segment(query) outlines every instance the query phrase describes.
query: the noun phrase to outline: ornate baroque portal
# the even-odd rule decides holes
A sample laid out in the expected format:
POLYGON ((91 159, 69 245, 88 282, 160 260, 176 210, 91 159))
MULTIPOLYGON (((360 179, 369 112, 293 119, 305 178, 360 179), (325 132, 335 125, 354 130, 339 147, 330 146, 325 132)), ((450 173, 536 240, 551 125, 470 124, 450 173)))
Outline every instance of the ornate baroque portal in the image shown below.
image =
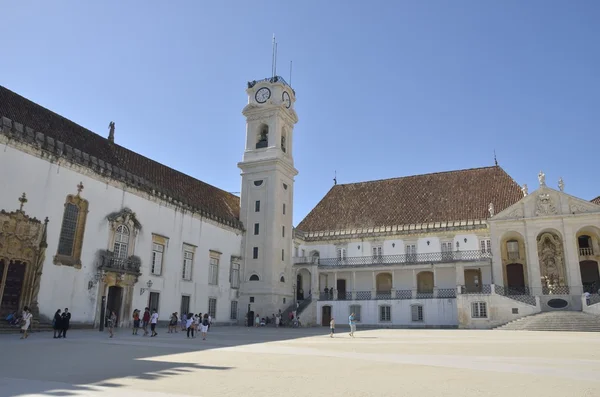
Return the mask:
POLYGON ((19 201, 21 202, 20 209, 13 212, 0 211, 0 314, 10 311, 20 310, 25 306, 29 306, 37 318, 39 310, 37 299, 40 287, 40 282, 47 244, 46 239, 46 233, 48 218, 43 223, 34 218, 30 218, 22 209, 27 200, 24 192, 19 201))
POLYGON ((540 263, 540 273, 542 280, 542 285, 551 291, 557 287, 562 287, 566 286, 566 273, 564 261, 564 253, 562 240, 558 235, 552 232, 545 232, 538 236, 538 255, 540 263))

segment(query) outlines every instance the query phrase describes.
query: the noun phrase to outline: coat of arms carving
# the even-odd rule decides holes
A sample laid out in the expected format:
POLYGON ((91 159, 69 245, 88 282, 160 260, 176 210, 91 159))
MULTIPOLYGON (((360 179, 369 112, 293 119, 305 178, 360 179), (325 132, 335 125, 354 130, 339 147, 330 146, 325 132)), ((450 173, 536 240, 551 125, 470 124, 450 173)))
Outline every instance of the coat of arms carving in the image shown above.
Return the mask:
POLYGON ((547 193, 543 193, 537 196, 536 213, 535 211, 536 216, 549 215, 554 215, 558 213, 556 207, 553 202, 552 197, 547 193))

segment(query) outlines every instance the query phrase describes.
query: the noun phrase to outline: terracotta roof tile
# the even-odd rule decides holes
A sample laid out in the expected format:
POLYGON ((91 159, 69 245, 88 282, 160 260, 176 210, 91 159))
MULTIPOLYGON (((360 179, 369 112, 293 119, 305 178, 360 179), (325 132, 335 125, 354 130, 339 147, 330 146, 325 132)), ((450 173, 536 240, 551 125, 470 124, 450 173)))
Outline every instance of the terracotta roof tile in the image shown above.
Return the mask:
POLYGON ((489 217, 488 207, 490 203, 494 204, 496 214, 523 198, 520 186, 499 166, 488 167, 412 176, 390 179, 339 185, 334 186, 298 226, 299 231, 306 232, 345 230, 356 228, 418 224, 436 222, 485 219, 489 217))
POLYGON ((240 202, 238 197, 150 159, 116 144, 110 142, 101 136, 11 91, 4 87, 0 86, 0 115, 31 128, 63 143, 122 169, 146 180, 161 192, 169 195, 175 199, 202 210, 236 226, 242 226, 239 222, 239 210, 240 202))
POLYGON ((596 197, 595 199, 591 200, 592 203, 600 205, 600 196, 596 197))

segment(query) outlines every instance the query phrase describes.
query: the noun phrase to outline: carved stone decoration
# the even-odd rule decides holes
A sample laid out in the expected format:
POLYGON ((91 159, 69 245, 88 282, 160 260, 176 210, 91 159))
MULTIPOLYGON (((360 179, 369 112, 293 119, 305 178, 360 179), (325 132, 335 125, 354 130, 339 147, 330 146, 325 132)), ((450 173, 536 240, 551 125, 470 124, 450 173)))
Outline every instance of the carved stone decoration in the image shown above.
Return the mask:
POLYGON ((562 192, 564 192, 564 182, 562 178, 563 177, 560 177, 558 183, 559 190, 562 192))
POLYGON ((492 217, 495 215, 495 211, 494 204, 492 203, 490 203, 488 207, 488 210, 491 218, 492 217))
POLYGON ((120 210, 112 213, 106 216, 106 218, 110 223, 111 228, 114 232, 120 224, 124 224, 130 226, 132 226, 136 234, 142 229, 142 225, 138 220, 136 215, 130 208, 125 207, 120 210))
POLYGON ((562 286, 566 285, 566 272, 564 264, 564 253, 562 240, 555 234, 551 232, 545 232, 538 237, 537 246, 538 244, 538 255, 540 266, 540 274, 542 279, 549 280, 553 280, 554 286, 562 286))
POLYGON ((528 188, 527 184, 523 184, 522 189, 521 188, 524 197, 528 195, 528 188))
POLYGON ((538 175, 538 180, 541 187, 545 186, 546 185, 545 180, 545 175, 541 170, 538 175))
POLYGON ((544 193, 537 196, 536 210, 535 214, 537 216, 554 215, 558 213, 558 212, 550 194, 544 193))
POLYGON ((515 219, 522 218, 524 217, 524 213, 522 209, 523 208, 516 208, 507 214, 506 218, 509 219, 515 219))

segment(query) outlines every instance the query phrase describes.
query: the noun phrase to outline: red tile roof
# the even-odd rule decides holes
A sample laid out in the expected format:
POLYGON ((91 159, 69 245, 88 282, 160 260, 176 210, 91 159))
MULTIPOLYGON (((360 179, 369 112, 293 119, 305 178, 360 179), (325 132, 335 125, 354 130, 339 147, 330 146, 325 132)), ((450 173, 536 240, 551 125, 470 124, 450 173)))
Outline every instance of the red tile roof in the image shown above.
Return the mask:
POLYGON ((493 203, 496 214, 523 198, 521 187, 499 166, 488 167, 412 176, 365 182, 335 185, 297 227, 302 232, 345 230, 358 228, 403 225, 436 222, 485 219, 489 217, 489 204, 493 203))
MULTIPOLYGON (((113 171, 111 175, 128 181, 148 191, 155 190, 208 215, 219 221, 235 227, 241 227, 239 220, 240 202, 238 197, 150 159, 121 146, 110 142, 103 137, 5 88, 0 85, 0 116, 21 124, 43 134, 38 139, 46 150, 51 149, 55 154, 60 151, 62 155, 67 155, 67 150, 71 151, 74 159, 80 158, 83 163, 91 168, 96 160, 96 170, 109 168, 106 163, 110 164, 113 171), (87 159, 81 155, 75 156, 75 148, 89 155, 87 159), (116 166, 119 170, 114 170, 116 166)), ((21 133, 22 138, 27 139, 27 133, 21 133)), ((35 134, 31 140, 36 140, 35 134)))
POLYGON ((595 199, 591 200, 592 203, 600 205, 600 196, 596 197, 595 199))

